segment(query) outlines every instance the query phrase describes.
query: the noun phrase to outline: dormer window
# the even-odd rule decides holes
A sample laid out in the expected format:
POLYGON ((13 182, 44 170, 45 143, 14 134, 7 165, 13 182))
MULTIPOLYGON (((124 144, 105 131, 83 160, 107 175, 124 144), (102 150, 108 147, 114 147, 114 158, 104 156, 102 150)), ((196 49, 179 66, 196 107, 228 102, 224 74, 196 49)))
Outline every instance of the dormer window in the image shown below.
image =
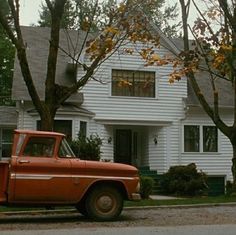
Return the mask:
POLYGON ((121 96, 142 97, 154 97, 156 96, 155 91, 155 72, 145 71, 123 70, 112 69, 112 96, 121 96))

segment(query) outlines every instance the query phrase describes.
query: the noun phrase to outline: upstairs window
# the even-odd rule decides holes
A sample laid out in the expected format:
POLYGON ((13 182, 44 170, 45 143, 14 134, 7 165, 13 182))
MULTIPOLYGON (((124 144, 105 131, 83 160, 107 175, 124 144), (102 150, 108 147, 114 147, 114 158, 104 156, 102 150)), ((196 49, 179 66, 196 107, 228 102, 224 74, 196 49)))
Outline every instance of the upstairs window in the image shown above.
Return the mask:
POLYGON ((184 152, 218 152, 218 132, 216 127, 214 126, 207 126, 191 125, 187 125, 185 126, 184 127, 184 152))
POLYGON ((115 70, 112 70, 112 96, 122 96, 141 97, 155 97, 155 72, 145 71, 122 70, 115 70))

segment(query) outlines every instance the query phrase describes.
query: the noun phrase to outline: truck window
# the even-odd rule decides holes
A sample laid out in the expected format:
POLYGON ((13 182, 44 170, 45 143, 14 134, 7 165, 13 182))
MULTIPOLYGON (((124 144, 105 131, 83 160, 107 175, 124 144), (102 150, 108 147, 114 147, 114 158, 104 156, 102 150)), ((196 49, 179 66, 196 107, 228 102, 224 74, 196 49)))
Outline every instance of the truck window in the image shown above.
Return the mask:
POLYGON ((60 145, 59 152, 59 157, 62 158, 75 158, 75 156, 73 152, 70 147, 65 138, 63 138, 60 145))
POLYGON ((53 154, 53 152, 55 144, 55 138, 49 137, 30 137, 25 147, 23 152, 23 156, 27 156, 38 157, 36 156, 45 157, 51 157, 53 154))

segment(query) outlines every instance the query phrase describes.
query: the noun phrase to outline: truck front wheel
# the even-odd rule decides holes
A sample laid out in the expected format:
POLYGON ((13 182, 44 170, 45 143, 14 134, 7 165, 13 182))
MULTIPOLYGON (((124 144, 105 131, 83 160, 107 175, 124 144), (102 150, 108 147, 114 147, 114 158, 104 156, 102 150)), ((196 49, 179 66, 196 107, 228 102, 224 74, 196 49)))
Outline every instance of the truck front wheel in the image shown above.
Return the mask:
POLYGON ((116 188, 109 186, 97 186, 90 192, 86 200, 86 210, 88 214, 89 217, 95 220, 100 221, 109 221, 113 220, 119 216, 123 208, 123 198, 121 194, 116 188))

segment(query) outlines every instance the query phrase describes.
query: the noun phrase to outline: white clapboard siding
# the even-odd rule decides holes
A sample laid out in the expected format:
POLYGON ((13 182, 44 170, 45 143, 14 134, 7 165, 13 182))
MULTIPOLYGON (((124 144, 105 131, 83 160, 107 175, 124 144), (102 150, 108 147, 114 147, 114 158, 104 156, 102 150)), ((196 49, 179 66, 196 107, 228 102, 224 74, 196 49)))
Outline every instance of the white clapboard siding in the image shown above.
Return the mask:
POLYGON ((149 127, 149 155, 150 169, 155 170, 157 170, 158 174, 161 173, 165 172, 166 165, 166 161, 167 153, 166 154, 167 146, 167 141, 166 136, 167 138, 166 128, 162 127, 154 128, 149 127), (157 144, 154 143, 154 139, 155 135, 157 139, 157 144))
MULTIPOLYGON (((137 120, 151 120, 155 121, 160 120, 173 120, 181 116, 183 112, 182 98, 186 98, 187 94, 186 81, 184 80, 171 84, 168 82, 168 75, 172 70, 172 66, 170 65, 159 67, 144 67, 144 62, 136 55, 118 55, 116 54, 112 56, 102 64, 94 76, 97 80, 101 79, 105 84, 102 84, 91 79, 86 86, 82 90, 84 97, 83 107, 95 113, 97 119, 114 119, 137 120), (139 70, 156 71, 156 91, 157 97, 153 98, 133 97, 119 97, 111 96, 111 73, 112 69, 126 69, 139 70)), ((82 77, 83 72, 78 71, 78 78, 82 77)), ((161 50, 161 54, 165 54, 165 50, 161 50)))
MULTIPOLYGON (((181 162, 184 166, 185 165, 193 162, 197 164, 198 169, 203 171, 209 175, 220 175, 227 176, 227 180, 232 179, 231 168, 231 164, 232 164, 231 160, 233 155, 232 148, 229 140, 224 134, 219 131, 218 134, 218 153, 184 153, 182 145, 181 162)), ((187 118, 183 121, 182 126, 182 133, 184 124, 195 125, 213 125, 213 123, 207 115, 202 111, 196 110, 198 111, 193 111, 188 113, 187 118)), ((230 114, 230 111, 225 110, 221 116, 223 120, 227 123, 232 123, 232 114, 230 114)))
MULTIPOLYGON (((93 132, 97 132, 102 139, 108 138, 112 133, 112 129, 100 131, 103 128, 95 125, 96 120, 111 120, 147 122, 169 122, 169 128, 167 132, 167 127, 154 126, 143 130, 142 136, 145 136, 141 139, 142 147, 142 152, 139 161, 141 166, 147 165, 161 173, 168 168, 167 164, 175 163, 179 157, 178 139, 179 131, 178 120, 182 119, 185 112, 183 102, 183 98, 187 98, 187 84, 185 79, 170 85, 168 76, 173 70, 172 65, 160 66, 152 66, 148 67, 144 66, 145 62, 137 54, 133 55, 125 55, 116 53, 103 63, 96 72, 94 78, 103 82, 101 83, 92 79, 87 83, 81 91, 84 95, 84 101, 82 106, 88 110, 95 113, 94 122, 90 126, 93 132), (112 69, 116 69, 148 71, 154 71, 156 74, 156 98, 136 97, 121 97, 111 96, 111 79, 112 69), (153 141, 153 135, 158 133, 158 143, 156 146, 153 141), (167 149, 169 156, 169 161, 167 163, 167 149), (171 129, 173 124, 174 122, 174 130, 171 129), (167 146, 169 140, 171 144, 167 146), (173 161, 170 157, 174 156, 173 161)), ((113 143, 102 146, 102 158, 109 158, 113 153, 113 143)), ((168 53, 163 47, 158 53, 162 56, 168 53)), ((78 79, 83 76, 84 72, 79 68, 78 75, 78 79)))

